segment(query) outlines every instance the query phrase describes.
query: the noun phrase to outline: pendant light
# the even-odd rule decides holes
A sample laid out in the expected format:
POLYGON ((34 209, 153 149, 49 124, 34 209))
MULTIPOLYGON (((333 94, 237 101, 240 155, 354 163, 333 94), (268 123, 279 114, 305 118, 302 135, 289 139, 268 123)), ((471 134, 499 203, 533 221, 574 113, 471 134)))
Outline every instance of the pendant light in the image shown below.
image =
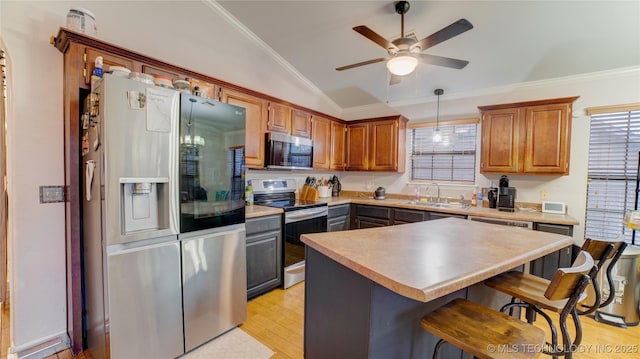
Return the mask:
POLYGON ((439 123, 439 107, 440 95, 444 94, 442 89, 435 89, 433 94, 437 95, 437 110, 436 125, 436 129, 434 130, 433 137, 433 142, 441 142, 442 140, 442 135, 440 134, 439 123))

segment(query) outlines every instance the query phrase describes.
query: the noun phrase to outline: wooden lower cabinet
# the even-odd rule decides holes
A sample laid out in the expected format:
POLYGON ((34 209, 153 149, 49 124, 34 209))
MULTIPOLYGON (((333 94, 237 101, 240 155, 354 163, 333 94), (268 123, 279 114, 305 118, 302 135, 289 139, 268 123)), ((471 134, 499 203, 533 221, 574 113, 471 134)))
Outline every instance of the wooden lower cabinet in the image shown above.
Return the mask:
POLYGON ((394 225, 408 223, 412 223, 424 221, 428 216, 428 212, 418 210, 404 209, 395 208, 393 211, 393 221, 394 225))
POLYGON ((341 231, 350 229, 349 222, 350 224, 350 204, 344 204, 342 205, 330 206, 328 210, 327 225, 327 232, 337 231, 341 231))
POLYGON ((427 220, 434 220, 444 218, 454 218, 467 219, 467 215, 454 214, 450 213, 434 212, 428 212, 428 219, 424 219, 427 220))
POLYGON ((282 238, 281 215, 268 216, 246 219, 246 249, 247 271, 247 297, 252 298, 278 287, 282 284, 282 238))

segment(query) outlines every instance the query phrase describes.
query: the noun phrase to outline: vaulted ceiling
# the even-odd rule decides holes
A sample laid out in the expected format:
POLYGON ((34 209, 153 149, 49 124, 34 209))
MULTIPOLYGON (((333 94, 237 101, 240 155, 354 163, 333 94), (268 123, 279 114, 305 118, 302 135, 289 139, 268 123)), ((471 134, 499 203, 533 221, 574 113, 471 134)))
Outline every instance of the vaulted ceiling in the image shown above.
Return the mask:
POLYGON ((414 109, 423 102, 434 100, 433 89, 443 88, 446 94, 470 96, 479 91, 522 83, 610 70, 640 65, 640 1, 410 1, 410 9, 405 16, 405 33, 413 33, 421 39, 462 18, 472 23, 474 28, 424 51, 428 54, 468 60, 470 64, 461 70, 421 63, 415 72, 396 85, 389 86, 389 75, 384 62, 377 63, 344 71, 335 71, 336 67, 387 56, 386 50, 351 29, 363 24, 390 41, 400 36, 400 15, 394 11, 394 1, 217 1, 224 9, 277 54, 345 111, 385 103, 409 117, 420 116, 414 109))

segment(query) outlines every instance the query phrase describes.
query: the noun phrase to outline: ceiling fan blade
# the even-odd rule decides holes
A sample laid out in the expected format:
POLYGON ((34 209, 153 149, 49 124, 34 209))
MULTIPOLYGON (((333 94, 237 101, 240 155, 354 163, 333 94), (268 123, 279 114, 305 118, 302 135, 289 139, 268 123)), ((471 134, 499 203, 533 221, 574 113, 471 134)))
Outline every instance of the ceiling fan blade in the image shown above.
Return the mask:
POLYGON ((357 67, 375 63, 385 61, 388 59, 386 58, 376 58, 378 59, 374 59, 362 62, 352 64, 336 68, 337 71, 341 71, 351 69, 357 67))
POLYGON ((393 49, 398 49, 397 46, 392 43, 366 26, 365 25, 361 25, 353 28, 353 30, 359 33, 370 40, 382 47, 386 50, 393 49))
POLYGON ((430 64, 458 69, 464 68, 469 62, 469 61, 450 58, 433 55, 425 54, 415 54, 420 58, 422 62, 430 64))
POLYGON ((421 40, 417 43, 411 46, 411 49, 418 47, 423 51, 442 42, 461 34, 473 28, 473 25, 467 20, 463 18, 428 36, 421 40))

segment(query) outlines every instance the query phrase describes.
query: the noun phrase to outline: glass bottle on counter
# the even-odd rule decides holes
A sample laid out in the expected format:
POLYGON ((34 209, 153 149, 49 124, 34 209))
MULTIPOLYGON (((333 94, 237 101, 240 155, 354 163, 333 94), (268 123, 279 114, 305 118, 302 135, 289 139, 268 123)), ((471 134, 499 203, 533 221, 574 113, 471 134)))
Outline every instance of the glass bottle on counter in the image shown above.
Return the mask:
POLYGON ((250 180, 249 180, 245 188, 245 203, 246 205, 251 206, 254 204, 254 197, 252 185, 250 180))

